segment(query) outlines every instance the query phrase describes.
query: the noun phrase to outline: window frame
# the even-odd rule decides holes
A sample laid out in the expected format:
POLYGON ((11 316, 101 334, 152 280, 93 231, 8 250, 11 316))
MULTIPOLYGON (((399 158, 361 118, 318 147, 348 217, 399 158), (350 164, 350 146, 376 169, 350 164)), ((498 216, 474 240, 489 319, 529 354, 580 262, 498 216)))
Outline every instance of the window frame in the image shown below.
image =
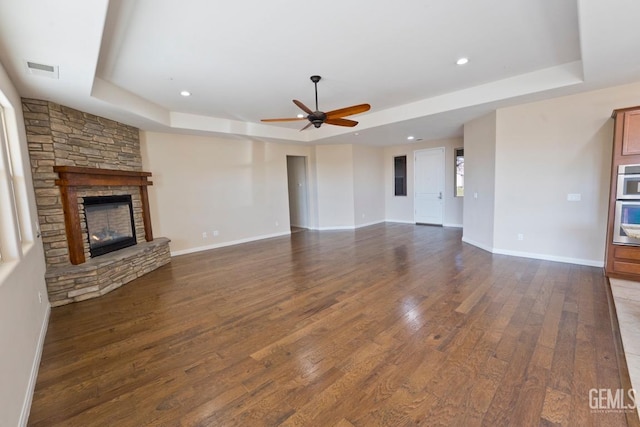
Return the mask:
POLYGON ((407 197, 407 155, 402 155, 394 156, 393 169, 393 187, 394 197, 407 197), (403 179, 399 191, 398 183, 398 179, 403 179), (400 168, 400 174, 398 173, 400 168))
POLYGON ((464 147, 454 148, 454 180, 453 191, 454 197, 464 197, 464 147), (462 185, 459 187, 459 180, 461 180, 462 185), (460 164, 459 162, 459 158, 463 158, 460 164), (461 168, 462 173, 459 172, 461 168), (461 191, 458 189, 461 188, 461 191))
POLYGON ((21 157, 22 153, 18 140, 17 117, 14 110, 0 92, 0 187, 2 191, 0 191, 0 264, 11 263, 22 258, 33 244, 30 212, 25 177, 24 164, 21 157))

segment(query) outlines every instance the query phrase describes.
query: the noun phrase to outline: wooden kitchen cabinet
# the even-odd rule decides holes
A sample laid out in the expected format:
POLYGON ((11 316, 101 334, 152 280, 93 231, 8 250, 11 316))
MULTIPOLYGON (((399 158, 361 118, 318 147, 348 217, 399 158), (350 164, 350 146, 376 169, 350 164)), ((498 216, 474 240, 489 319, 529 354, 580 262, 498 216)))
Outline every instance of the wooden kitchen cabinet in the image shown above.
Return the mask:
POLYGON ((614 138, 611 174, 606 250, 605 273, 608 277, 612 277, 640 281, 640 246, 613 244, 615 229, 614 229, 618 188, 618 170, 620 165, 627 165, 640 164, 640 106, 614 110, 612 116, 615 121, 614 130, 614 138))
POLYGON ((621 151, 623 156, 627 156, 640 155, 640 110, 632 110, 630 111, 625 111, 622 115, 623 126, 622 127, 622 149, 621 151))
POLYGON ((616 170, 612 170, 612 175, 617 175, 617 165, 622 164, 631 164, 640 163, 640 106, 636 107, 613 110, 612 118, 615 120, 614 133, 614 145, 613 166, 616 166, 616 170))

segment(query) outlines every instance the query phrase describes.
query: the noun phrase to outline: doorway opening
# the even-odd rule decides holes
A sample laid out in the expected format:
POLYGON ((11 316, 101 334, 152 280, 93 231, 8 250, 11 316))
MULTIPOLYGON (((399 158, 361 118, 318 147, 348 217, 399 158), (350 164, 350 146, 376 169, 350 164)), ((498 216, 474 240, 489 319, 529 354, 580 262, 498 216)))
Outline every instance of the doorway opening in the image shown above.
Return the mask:
POLYGON ((308 189, 307 180, 307 158, 304 156, 287 156, 287 167, 288 187, 289 203, 290 225, 292 233, 305 230, 309 227, 308 189))

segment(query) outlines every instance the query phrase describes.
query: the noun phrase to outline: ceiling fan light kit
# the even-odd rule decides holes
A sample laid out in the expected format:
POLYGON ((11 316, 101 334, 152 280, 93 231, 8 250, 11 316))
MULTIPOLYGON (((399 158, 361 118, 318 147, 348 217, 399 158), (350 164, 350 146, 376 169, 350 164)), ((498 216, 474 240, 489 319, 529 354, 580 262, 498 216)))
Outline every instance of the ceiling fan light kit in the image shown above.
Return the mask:
POLYGON ((306 117, 268 119, 262 119, 261 122, 283 122, 305 120, 310 122, 300 130, 302 131, 312 126, 319 129, 323 123, 339 126, 352 127, 356 126, 359 122, 344 118, 344 117, 368 111, 370 108, 370 104, 360 104, 327 112, 320 111, 318 107, 318 100, 317 83, 321 80, 321 76, 314 75, 309 78, 314 83, 315 91, 315 112, 310 109, 300 101, 293 99, 293 103, 306 113, 306 117))

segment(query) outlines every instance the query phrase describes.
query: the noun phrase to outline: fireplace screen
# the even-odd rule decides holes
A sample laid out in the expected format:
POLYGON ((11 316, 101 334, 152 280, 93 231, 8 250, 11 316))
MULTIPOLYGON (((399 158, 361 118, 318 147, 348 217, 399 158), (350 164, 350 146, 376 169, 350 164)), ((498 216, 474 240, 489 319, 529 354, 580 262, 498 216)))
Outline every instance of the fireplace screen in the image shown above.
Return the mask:
POLYGON ((134 226, 131 196, 116 196, 84 197, 84 204, 91 258, 110 252, 136 244, 135 228, 134 226))

